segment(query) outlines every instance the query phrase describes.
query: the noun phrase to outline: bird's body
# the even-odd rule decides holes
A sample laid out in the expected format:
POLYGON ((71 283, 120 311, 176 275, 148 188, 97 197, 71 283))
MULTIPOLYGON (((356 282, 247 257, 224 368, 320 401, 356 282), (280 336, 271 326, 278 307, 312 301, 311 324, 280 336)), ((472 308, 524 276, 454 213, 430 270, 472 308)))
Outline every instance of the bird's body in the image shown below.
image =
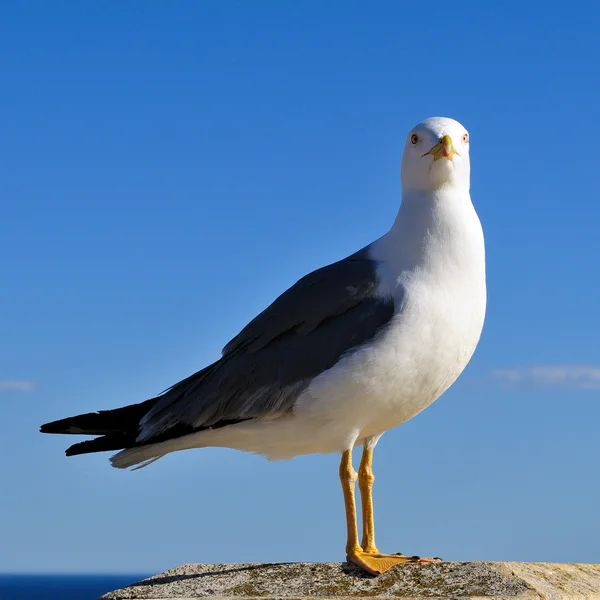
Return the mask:
POLYGON ((285 459, 304 454, 342 452, 405 422, 435 401, 457 378, 470 360, 481 334, 485 313, 486 297, 483 235, 479 220, 468 195, 449 193, 431 200, 418 197, 404 200, 397 221, 388 233, 362 251, 377 267, 377 298, 394 300, 394 315, 377 332, 373 338, 342 357, 334 366, 317 376, 296 400, 290 412, 262 419, 253 419, 214 429, 207 429, 153 445, 127 451, 115 460, 117 466, 136 463, 171 451, 206 446, 228 447, 264 455, 272 460, 285 459), (420 236, 424 241, 417 253, 407 251, 407 240, 412 236, 420 236), (404 218, 405 212, 412 212, 413 203, 420 203, 417 212, 420 218, 404 218), (425 211, 423 202, 432 202, 425 211))
POLYGON ((374 574, 408 558, 379 554, 374 545, 371 492, 372 481, 371 462, 373 448, 382 433, 409 420, 437 399, 456 379, 468 363, 478 343, 483 326, 486 303, 484 239, 481 226, 469 195, 469 138, 462 125, 450 119, 433 118, 418 125, 408 136, 402 164, 403 198, 398 214, 389 232, 352 256, 305 276, 244 328, 225 348, 221 359, 178 383, 158 397, 120 409, 85 414, 44 425, 41 430, 50 433, 81 433, 101 436, 72 446, 67 454, 123 449, 111 459, 114 467, 144 466, 169 453, 189 448, 226 447, 257 453, 276 460, 311 453, 342 452, 341 474, 348 520, 348 558, 374 574), (362 545, 358 546, 355 522, 351 449, 362 444, 365 449, 359 473, 365 532, 362 545))

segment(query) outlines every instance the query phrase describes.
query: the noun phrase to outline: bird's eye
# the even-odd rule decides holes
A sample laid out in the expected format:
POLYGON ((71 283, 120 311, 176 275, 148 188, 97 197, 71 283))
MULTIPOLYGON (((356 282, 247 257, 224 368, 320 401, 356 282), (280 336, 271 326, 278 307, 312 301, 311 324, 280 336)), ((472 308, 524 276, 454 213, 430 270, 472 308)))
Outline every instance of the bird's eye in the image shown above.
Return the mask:
POLYGON ((419 139, 418 135, 417 135, 413 133, 410 139, 412 144, 415 145, 418 143, 419 139))
POLYGON ((469 141, 469 137, 468 133, 464 133, 462 139, 465 144, 467 144, 469 141))

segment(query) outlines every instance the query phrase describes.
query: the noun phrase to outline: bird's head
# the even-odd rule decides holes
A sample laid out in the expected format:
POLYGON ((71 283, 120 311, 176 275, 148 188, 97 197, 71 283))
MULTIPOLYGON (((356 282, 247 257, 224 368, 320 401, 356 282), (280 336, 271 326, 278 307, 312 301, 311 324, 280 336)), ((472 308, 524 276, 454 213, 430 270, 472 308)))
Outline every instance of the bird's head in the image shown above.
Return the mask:
POLYGON ((403 190, 431 191, 447 186, 470 189, 469 135, 466 129, 458 122, 450 118, 434 117, 425 120, 414 127, 408 134, 402 158, 401 178, 403 190))

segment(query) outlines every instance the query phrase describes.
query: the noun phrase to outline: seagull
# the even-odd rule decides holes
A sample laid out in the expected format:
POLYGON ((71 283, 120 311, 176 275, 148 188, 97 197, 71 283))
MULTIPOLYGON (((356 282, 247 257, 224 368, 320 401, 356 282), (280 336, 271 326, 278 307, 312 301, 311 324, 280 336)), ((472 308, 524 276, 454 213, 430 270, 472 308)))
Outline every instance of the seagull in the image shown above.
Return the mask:
POLYGON ((221 358, 154 397, 138 404, 61 419, 41 426, 43 433, 82 434, 98 436, 67 448, 66 456, 120 450, 110 460, 115 468, 143 467, 171 452, 192 448, 224 447, 248 451, 275 460, 315 453, 341 453, 339 472, 347 522, 346 559, 375 576, 397 565, 414 562, 431 562, 441 559, 382 553, 376 547, 372 497, 374 448, 383 433, 413 418, 448 389, 468 364, 480 339, 486 311, 485 249, 482 228, 470 197, 469 133, 458 121, 434 116, 418 124, 408 133, 401 162, 402 201, 390 231, 356 253, 304 276, 266 308, 224 347, 221 358), (359 544, 355 494, 357 479, 362 508, 362 538, 359 544), (354 447, 363 447, 358 474, 351 463, 354 447))

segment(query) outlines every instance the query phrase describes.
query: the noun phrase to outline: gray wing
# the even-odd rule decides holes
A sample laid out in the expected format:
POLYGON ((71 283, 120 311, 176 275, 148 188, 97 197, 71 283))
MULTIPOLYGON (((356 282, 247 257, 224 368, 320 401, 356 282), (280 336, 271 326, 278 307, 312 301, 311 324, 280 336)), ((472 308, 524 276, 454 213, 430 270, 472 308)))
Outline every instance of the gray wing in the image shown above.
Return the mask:
POLYGON ((335 364, 345 352, 371 339, 381 327, 389 321, 394 311, 393 299, 377 296, 377 263, 368 258, 364 250, 347 258, 306 275, 279 297, 226 345, 220 360, 175 385, 163 394, 141 422, 142 428, 139 441, 150 442, 157 438, 164 439, 210 427, 218 427, 253 418, 272 417, 291 411, 296 399, 315 377, 335 364))

